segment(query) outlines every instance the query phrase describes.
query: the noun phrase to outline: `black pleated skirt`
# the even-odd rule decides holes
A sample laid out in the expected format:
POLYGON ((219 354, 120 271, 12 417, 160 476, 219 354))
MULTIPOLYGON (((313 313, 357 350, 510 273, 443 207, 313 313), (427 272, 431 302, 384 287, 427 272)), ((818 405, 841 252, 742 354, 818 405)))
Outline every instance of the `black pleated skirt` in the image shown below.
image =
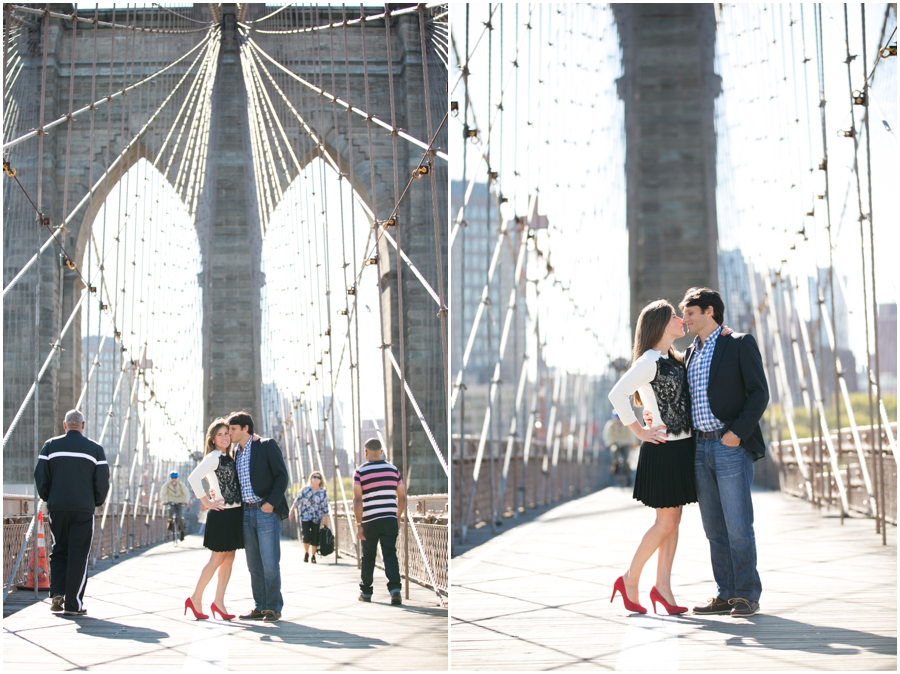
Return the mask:
POLYGON ((223 552, 244 548, 243 531, 243 506, 208 511, 204 539, 204 546, 212 551, 223 552))
POLYGON ((695 441, 694 437, 673 441, 663 444, 641 443, 638 466, 636 471, 633 495, 635 499, 652 508, 676 507, 697 501, 694 464, 695 450, 695 441))

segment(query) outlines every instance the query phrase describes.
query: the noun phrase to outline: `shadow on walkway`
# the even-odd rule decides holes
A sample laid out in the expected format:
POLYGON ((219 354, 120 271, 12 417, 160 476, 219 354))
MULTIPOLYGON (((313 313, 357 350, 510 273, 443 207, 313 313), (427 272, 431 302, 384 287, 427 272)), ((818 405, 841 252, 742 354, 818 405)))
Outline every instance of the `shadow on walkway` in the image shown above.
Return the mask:
POLYGON ((693 616, 682 616, 681 621, 706 632, 717 632, 728 637, 725 643, 729 646, 764 649, 778 651, 807 651, 811 653, 831 655, 856 655, 863 651, 883 655, 897 655, 897 639, 861 631, 843 628, 811 624, 771 615, 758 614, 749 618, 729 623, 717 620, 707 620, 693 616), (798 640, 795 635, 803 635, 798 640))
POLYGON ((343 631, 312 628, 299 624, 282 620, 275 623, 249 625, 245 623, 238 623, 237 626, 243 626, 245 631, 260 634, 260 642, 271 642, 277 640, 284 643, 293 644, 301 644, 307 646, 330 649, 367 649, 390 645, 385 641, 380 639, 362 636, 343 631))

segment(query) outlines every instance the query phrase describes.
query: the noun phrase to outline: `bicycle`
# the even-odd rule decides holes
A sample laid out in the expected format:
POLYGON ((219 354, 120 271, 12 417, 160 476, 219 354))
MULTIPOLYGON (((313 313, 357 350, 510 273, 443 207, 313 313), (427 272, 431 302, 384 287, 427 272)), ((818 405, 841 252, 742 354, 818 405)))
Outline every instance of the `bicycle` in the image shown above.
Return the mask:
POLYGON ((180 511, 183 504, 172 502, 166 502, 168 520, 167 531, 171 532, 173 544, 178 548, 178 542, 184 538, 184 521, 180 511))

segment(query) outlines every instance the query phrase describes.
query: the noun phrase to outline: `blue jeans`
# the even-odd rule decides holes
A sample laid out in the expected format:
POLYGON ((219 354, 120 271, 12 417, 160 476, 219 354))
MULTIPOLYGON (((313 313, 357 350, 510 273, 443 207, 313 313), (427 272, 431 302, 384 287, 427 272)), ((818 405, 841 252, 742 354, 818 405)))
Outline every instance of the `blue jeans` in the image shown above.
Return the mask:
POLYGON ((711 561, 719 599, 726 600, 739 597, 752 601, 759 601, 762 587, 757 570, 757 556, 753 520, 753 509, 751 497, 751 485, 753 477, 753 463, 750 454, 741 447, 728 447, 718 439, 697 438, 695 460, 696 487, 703 527, 710 545, 711 561))
POLYGON ((249 508, 245 506, 243 516, 243 529, 245 552, 251 579, 252 592, 256 609, 260 611, 269 609, 280 613, 284 604, 281 591, 280 558, 281 517, 275 512, 267 513, 257 508, 249 508))
POLYGON ((402 586, 399 564, 396 552, 396 543, 399 532, 399 521, 394 517, 384 517, 362 524, 365 539, 361 541, 362 547, 361 574, 360 590, 363 595, 371 597, 373 593, 373 583, 377 548, 380 541, 385 573, 388 579, 387 588, 390 593, 399 592, 402 586))

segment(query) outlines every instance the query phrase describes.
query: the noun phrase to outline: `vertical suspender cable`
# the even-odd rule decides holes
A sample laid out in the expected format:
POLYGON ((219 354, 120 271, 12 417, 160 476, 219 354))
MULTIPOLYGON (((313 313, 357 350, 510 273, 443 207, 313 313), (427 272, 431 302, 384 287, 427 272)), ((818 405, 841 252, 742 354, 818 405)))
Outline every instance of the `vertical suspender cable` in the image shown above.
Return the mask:
MULTIPOLYGON (((404 290, 402 276, 402 239, 401 235, 402 219, 395 216, 397 293, 398 303, 398 323, 400 366, 400 401, 401 423, 402 471, 404 483, 404 489, 408 490, 410 478, 410 467, 407 460, 407 402, 403 389, 406 382, 405 371, 406 366, 405 347, 405 334, 404 290)), ((389 78, 391 117, 392 128, 397 129, 396 111, 393 80, 393 59, 391 45, 391 24, 390 7, 385 5, 385 24, 387 39, 387 67, 389 78)), ((393 156, 394 198, 395 208, 399 206, 400 198, 397 133, 391 132, 393 156)), ((405 597, 409 600, 409 517, 404 519, 404 547, 405 597)))
MULTIPOLYGON (((874 379, 873 383, 875 387, 879 407, 883 410, 882 394, 880 384, 879 344, 875 265, 874 227, 873 210, 871 157, 868 103, 869 81, 866 77, 863 90, 866 106, 864 121, 866 136, 867 182, 868 192, 868 203, 869 211, 868 216, 871 259, 872 303, 873 317, 873 343, 875 358, 874 379)), ((887 546, 886 533, 886 525, 884 471, 881 416, 879 413, 876 430, 874 423, 871 429, 871 433, 877 433, 877 457, 880 482, 879 487, 882 537, 883 546, 887 546)), ((867 67, 867 58, 864 5, 861 6, 862 54, 863 75, 865 76, 867 67)), ((873 378, 870 370, 869 379, 873 378)))

